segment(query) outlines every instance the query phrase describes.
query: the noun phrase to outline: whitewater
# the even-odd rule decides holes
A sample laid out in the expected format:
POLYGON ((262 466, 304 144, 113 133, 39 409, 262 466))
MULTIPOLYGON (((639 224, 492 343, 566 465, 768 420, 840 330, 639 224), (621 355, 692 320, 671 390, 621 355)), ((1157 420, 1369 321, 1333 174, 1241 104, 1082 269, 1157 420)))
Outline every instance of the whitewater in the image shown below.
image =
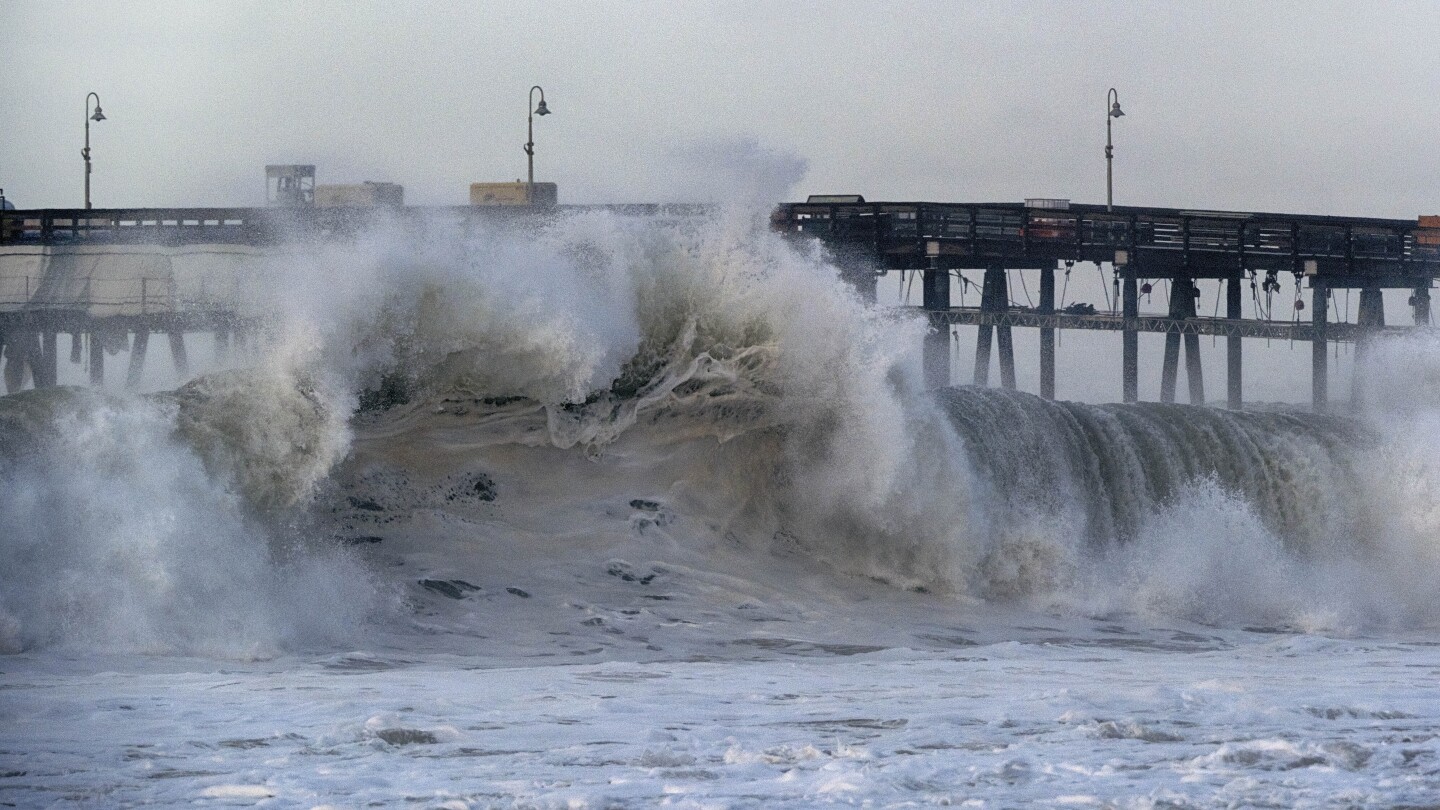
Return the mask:
POLYGON ((61 387, 0 397, 0 807, 812 807, 821 806, 1384 807, 1440 805, 1440 439, 1440 343, 1425 335, 1374 345, 1363 369, 1364 408, 1344 418, 1288 409, 1236 412, 1180 405, 1090 405, 970 386, 924 391, 919 354, 925 324, 900 310, 862 303, 817 245, 787 242, 752 211, 722 208, 702 217, 579 212, 459 231, 441 222, 380 228, 354 242, 291 245, 235 287, 266 325, 231 363, 144 395, 61 387))

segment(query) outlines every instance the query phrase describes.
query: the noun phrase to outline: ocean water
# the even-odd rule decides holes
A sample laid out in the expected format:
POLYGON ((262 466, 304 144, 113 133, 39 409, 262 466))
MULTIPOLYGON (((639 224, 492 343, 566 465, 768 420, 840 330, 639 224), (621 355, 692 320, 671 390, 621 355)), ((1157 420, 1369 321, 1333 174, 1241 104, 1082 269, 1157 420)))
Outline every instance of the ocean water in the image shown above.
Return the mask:
POLYGON ((381 230, 358 244, 297 246, 242 290, 273 316, 240 361, 151 396, 61 388, 0 397, 0 807, 813 807, 818 806, 1387 807, 1440 805, 1440 451, 1440 344, 1423 336, 1374 347, 1361 413, 1341 419, 1288 410, 1236 413, 1177 405, 1085 405, 975 388, 923 391, 918 354, 923 324, 858 301, 817 251, 766 232, 762 218, 736 209, 698 221, 585 214, 469 232, 381 230))

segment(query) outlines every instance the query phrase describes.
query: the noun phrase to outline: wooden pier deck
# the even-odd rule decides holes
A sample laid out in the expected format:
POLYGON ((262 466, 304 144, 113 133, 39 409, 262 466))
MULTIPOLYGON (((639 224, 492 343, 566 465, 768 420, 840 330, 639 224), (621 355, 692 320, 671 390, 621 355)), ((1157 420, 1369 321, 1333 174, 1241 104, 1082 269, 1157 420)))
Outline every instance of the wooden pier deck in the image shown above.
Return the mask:
MULTIPOLYGON (((950 381, 949 329, 964 325, 978 328, 976 382, 985 383, 992 345, 999 349, 1002 384, 1014 386, 1013 327, 1039 329, 1042 396, 1055 396, 1055 329, 1120 331, 1124 401, 1138 400, 1138 333, 1166 334, 1161 399, 1173 401, 1183 345, 1192 401, 1203 401, 1198 338, 1203 334, 1226 337, 1228 404, 1238 409, 1242 402, 1242 338, 1311 341, 1313 401, 1318 410, 1328 403, 1326 345, 1337 340, 1366 344, 1374 335, 1430 326, 1430 289, 1440 272, 1440 221, 1387 219, 1068 204, 1053 200, 1022 203, 829 202, 783 203, 772 212, 771 227, 795 239, 821 239, 852 282, 873 298, 877 278, 891 271, 918 271, 923 278, 921 310, 933 325, 924 350, 927 375, 937 385, 950 381), (1079 262, 1110 266, 1116 277, 1118 312, 1058 312, 1054 272, 1079 262), (1244 318, 1241 305, 1248 291, 1277 282, 1282 273, 1311 290, 1309 311, 1288 321, 1244 318), (952 307, 952 274, 963 269, 984 272, 980 307, 952 307), (1197 280, 1216 279, 1225 285, 1225 317, 1200 317, 1194 303, 1197 280), (1012 306, 1007 272, 1039 271, 1039 305, 1026 308, 1012 306), (1169 280, 1169 311, 1164 317, 1139 313, 1140 281, 1169 280), (1386 325, 1382 290, 1409 289, 1413 326, 1386 325), (1357 323, 1334 323, 1329 318, 1331 291, 1357 288, 1361 308, 1357 323)), ((18 387, 18 373, 30 372, 36 385, 55 384, 56 333, 71 333, 73 345, 111 345, 120 333, 132 347, 130 379, 135 380, 149 334, 167 333, 178 369, 185 366, 184 333, 215 332, 218 346, 243 337, 256 324, 211 290, 187 288, 163 265, 189 253, 263 250, 295 241, 351 238, 385 223, 403 228, 445 222, 461 227, 597 208, 642 216, 690 217, 708 209, 691 205, 521 207, 44 209, 0 212, 0 346, 5 347, 7 387, 18 387), (154 268, 134 257, 148 252, 164 259, 154 268)), ((104 353, 91 350, 91 380, 103 381, 104 353)))
POLYGON ((1192 401, 1203 401, 1198 336, 1215 335, 1227 337, 1227 403, 1234 409, 1242 405, 1242 339, 1253 336, 1312 342, 1312 403, 1320 411, 1328 404, 1326 348, 1330 341, 1353 340, 1362 346, 1379 333, 1404 330, 1385 324, 1382 290, 1409 289, 1413 328, 1430 326, 1430 290, 1440 271, 1440 221, 1423 217, 1410 220, 1074 204, 1050 200, 1021 203, 841 202, 833 198, 778 206, 771 227, 794 238, 821 239, 862 292, 873 297, 876 277, 895 270, 921 272, 923 309, 933 324, 925 355, 927 374, 936 385, 950 380, 948 328, 956 324, 978 327, 976 382, 984 384, 993 340, 999 348, 1002 384, 1014 386, 1012 326, 1040 329, 1041 394, 1055 395, 1054 329, 1066 328, 1122 332, 1122 399, 1138 401, 1138 333, 1157 332, 1166 334, 1161 399, 1173 402, 1182 343, 1184 347, 1192 401), (1069 314, 1055 310, 1055 269, 1079 262, 1109 265, 1115 272, 1120 312, 1110 314, 1069 314), (1243 318, 1242 302, 1248 289, 1277 284, 1282 272, 1312 290, 1308 314, 1291 322, 1243 318), (1007 283, 1009 270, 1038 270, 1040 304, 1023 312, 1012 307, 1007 283), (951 304, 951 273, 956 270, 984 271, 980 308, 956 308, 951 304), (1166 317, 1141 316, 1138 306, 1141 279, 1170 280, 1169 312, 1166 317), (1195 306, 1197 280, 1216 279, 1225 283, 1225 318, 1200 318, 1195 306), (1360 290, 1359 318, 1356 324, 1332 323, 1329 318, 1331 291, 1351 288, 1360 290))

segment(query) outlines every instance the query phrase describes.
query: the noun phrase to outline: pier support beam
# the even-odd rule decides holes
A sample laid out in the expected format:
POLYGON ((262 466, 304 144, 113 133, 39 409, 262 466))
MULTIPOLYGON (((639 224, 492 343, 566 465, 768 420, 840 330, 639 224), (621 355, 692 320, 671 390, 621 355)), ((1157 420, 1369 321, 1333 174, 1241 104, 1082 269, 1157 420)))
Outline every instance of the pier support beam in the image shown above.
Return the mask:
POLYGON ((1175 403, 1180 347, 1180 337, 1178 333, 1168 332, 1165 336, 1165 342, 1162 367, 1160 401, 1164 403, 1175 403))
MULTIPOLYGON (((1050 327, 1041 327, 1039 331, 1040 345, 1040 397, 1052 401, 1056 396, 1055 373, 1055 330, 1050 327)), ((1042 314, 1051 315, 1055 313, 1055 270, 1053 266, 1040 269, 1040 299, 1038 311, 1042 314)))
POLYGON ((55 387, 58 383, 58 333, 52 330, 46 330, 41 335, 41 342, 38 355, 32 358, 32 372, 35 388, 42 388, 55 387))
POLYGON ((183 332, 173 331, 168 333, 169 344, 175 373, 182 378, 188 376, 188 359, 183 332))
POLYGON ((1183 336, 1184 340, 1187 374, 1187 383, 1190 405, 1204 405, 1206 400, 1204 390, 1203 373, 1199 340, 1199 335, 1194 333, 1187 333, 1183 336))
POLYGON ((927 388, 948 387, 951 381, 950 354, 951 350, 950 327, 940 314, 950 309, 950 279, 948 271, 938 268, 934 259, 931 259, 932 267, 923 271, 922 283, 922 306, 930 315, 930 321, 922 349, 922 364, 927 388))
POLYGON ((231 339, 230 331, 222 328, 215 331, 215 344, 214 348, 216 360, 222 363, 228 360, 229 356, 231 339))
POLYGON ((1385 324, 1383 292, 1380 288, 1366 288, 1361 290, 1357 320, 1358 333, 1356 339, 1355 359, 1352 380, 1351 399, 1353 408, 1358 411, 1363 404, 1364 394, 1364 377, 1372 350, 1375 335, 1385 324))
POLYGON ((1138 318, 1138 286, 1134 266, 1126 263, 1122 268, 1122 316, 1124 320, 1122 335, 1122 398, 1125 403, 1138 403, 1138 332, 1135 327, 1135 323, 1138 318))
POLYGON ((99 333, 92 331, 89 335, 89 376, 90 384, 96 386, 102 386, 104 381, 104 359, 105 353, 103 343, 99 333))
MULTIPOLYGON (((988 386, 992 327, 994 331, 995 343, 999 351, 999 359, 1002 387, 1011 390, 1016 389, 1013 343, 1011 327, 1007 325, 982 323, 978 328, 976 359, 974 378, 977 386, 988 386)), ((1001 267, 989 267, 985 271, 982 289, 981 314, 999 315, 1009 309, 1008 283, 1005 269, 1001 267)))
POLYGON ((143 369, 148 346, 149 330, 141 328, 136 330, 132 343, 126 379, 126 387, 132 389, 137 388, 143 376, 143 369))
POLYGON ((989 272, 984 277, 981 294, 981 306, 982 320, 977 329, 976 351, 973 374, 973 384, 982 387, 988 386, 992 341, 993 334, 991 325, 984 320, 990 309, 989 305, 990 299, 989 272))
MULTIPOLYGON (((1161 402, 1171 403, 1175 401, 1179 359, 1182 339, 1185 347, 1188 391, 1190 404, 1204 404, 1203 375, 1199 345, 1198 334, 1190 333, 1167 332, 1162 370, 1161 402)), ((1196 314, 1196 303, 1197 291, 1192 278, 1178 277, 1172 283, 1169 312, 1170 317, 1179 320, 1193 318, 1196 314)))
MULTIPOLYGON (((1243 408, 1242 370, 1242 338, 1238 335, 1229 335, 1227 339, 1227 407, 1232 410, 1239 410, 1243 408)), ((1242 307, 1241 286, 1244 280, 1242 274, 1226 280, 1226 317, 1233 320, 1242 319, 1242 307)))
POLYGON ((1314 333, 1312 341, 1312 410, 1317 413, 1326 411, 1328 407, 1328 284, 1318 277, 1312 277, 1312 322, 1314 333))
POLYGON ((36 381, 37 368, 41 365, 42 346, 39 333, 27 331, 7 336, 5 380, 7 393, 16 393, 24 387, 27 369, 33 386, 39 387, 36 381))
POLYGON ((24 364, 19 334, 13 332, 3 336, 4 341, 0 348, 0 355, 4 358, 5 365, 3 374, 6 394, 13 393, 19 390, 23 384, 24 364))

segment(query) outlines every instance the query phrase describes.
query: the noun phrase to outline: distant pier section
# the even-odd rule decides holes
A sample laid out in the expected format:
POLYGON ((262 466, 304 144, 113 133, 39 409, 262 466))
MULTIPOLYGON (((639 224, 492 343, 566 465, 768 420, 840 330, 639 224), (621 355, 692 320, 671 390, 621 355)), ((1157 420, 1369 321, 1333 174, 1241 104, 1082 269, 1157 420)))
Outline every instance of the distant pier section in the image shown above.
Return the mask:
MULTIPOLYGON (((891 272, 914 273, 922 289, 920 310, 932 325, 923 350, 927 377, 936 386, 951 381, 950 329, 970 325, 978 328, 974 382, 988 385, 992 352, 998 355, 1001 385, 1015 388, 1014 327, 1039 329, 1040 395, 1055 397, 1055 329, 1120 331, 1122 399, 1138 401, 1139 332, 1165 333, 1160 400, 1175 401, 1182 347, 1191 402, 1205 402, 1199 336, 1226 337, 1227 404, 1242 407, 1244 337, 1311 341, 1313 406, 1320 411, 1329 403, 1326 348, 1333 341, 1354 341, 1361 359, 1374 335, 1431 326, 1431 289, 1440 273, 1440 216, 1402 220, 1069 204, 1062 200, 991 203, 867 202, 858 197, 835 196, 779 205, 770 217, 773 229, 795 239, 821 239, 851 282, 873 300, 878 279, 891 272), (1105 310, 1057 301, 1056 274, 1078 263, 1111 268, 1115 292, 1105 310), (1224 287, 1224 312, 1205 316, 1196 307, 1199 281, 1218 280, 1224 287), (1408 290, 1409 325, 1387 324, 1383 290, 1408 290), (1358 290, 1360 307, 1354 323, 1333 316, 1333 290, 1358 290), (1138 302, 1162 279, 1169 288, 1167 312, 1141 314, 1138 302), (1012 271, 1038 273, 1034 299, 1016 303, 1012 271), (953 306, 955 285, 971 284, 981 293, 979 306, 953 306), (1296 293, 1279 314, 1258 302, 1279 294, 1283 277, 1296 293), (1265 317, 1244 317, 1242 303, 1249 297, 1265 317)), ((402 189, 383 182, 318 188, 303 167, 269 167, 272 205, 258 208, 0 210, 0 338, 6 390, 54 385, 58 378, 59 336, 68 334, 71 362, 87 362, 92 383, 105 380, 105 354, 129 348, 128 383, 140 377, 151 334, 165 334, 176 371, 186 373, 186 333, 213 333, 217 355, 251 338, 266 314, 250 310, 241 285, 288 244, 352 238, 382 226, 403 229, 447 224, 462 232, 503 221, 523 222, 573 210, 603 209, 631 215, 689 217, 707 209, 692 205, 561 206, 549 184, 475 184, 470 206, 404 207, 402 189)))
POLYGON ((579 210, 602 209, 635 216, 693 216, 703 206, 665 205, 558 206, 554 183, 476 184, 481 200, 470 206, 404 207, 401 187, 383 182, 324 187, 313 184, 313 166, 267 166, 269 206, 248 208, 184 208, 0 210, 0 355, 6 392, 57 385, 62 348, 72 363, 86 363, 92 385, 106 382, 106 355, 129 349, 126 384, 139 384, 153 335, 164 335, 173 369, 183 378, 189 371, 188 339, 197 333, 213 335, 218 357, 254 338, 267 317, 246 287, 293 245, 348 240, 382 227, 404 230, 447 227, 459 233, 503 223, 522 225, 537 218, 579 210))
POLYGON ((1410 328, 1430 326, 1431 288, 1440 271, 1440 216, 1406 220, 1071 204, 1065 200, 1031 200, 1021 203, 867 202, 857 196, 834 195, 778 206, 772 217, 772 228, 796 238, 814 237, 825 243, 850 280, 873 300, 877 278, 894 271, 918 273, 922 288, 921 308, 932 325, 924 350, 927 377, 938 386, 950 381, 950 328, 959 324, 978 327, 974 381, 987 385, 992 347, 998 350, 1002 386, 1015 387, 1012 327, 1036 327, 1040 337, 1040 394, 1055 397, 1055 329, 1121 331, 1122 398, 1127 402, 1138 401, 1138 333, 1154 332, 1166 334, 1160 400, 1174 401, 1182 344, 1191 402, 1204 403, 1199 335, 1227 337, 1227 401, 1230 408, 1242 407, 1242 338, 1257 337, 1311 341, 1313 406, 1322 411, 1329 404, 1326 349, 1331 340, 1356 341, 1362 358, 1370 337, 1401 328, 1385 324, 1383 290, 1409 290, 1410 328), (1116 290, 1108 313, 1090 306, 1056 307, 1056 270, 1082 262, 1111 266, 1116 290), (1280 292, 1282 276, 1291 279, 1296 293, 1288 318, 1244 318, 1242 301, 1280 292), (1225 315, 1202 317, 1195 304, 1198 280, 1222 281, 1225 288, 1225 315), (1332 321, 1332 291, 1353 288, 1359 291, 1359 313, 1353 324, 1332 321), (1015 306, 1009 271, 1038 271, 1038 302, 1015 306), (1170 293, 1166 314, 1141 316, 1138 300, 1158 279, 1168 282, 1170 293), (980 306, 952 306, 952 278, 968 284, 967 270, 979 276, 980 306), (1310 291, 1309 307, 1298 293, 1304 284, 1310 291))

